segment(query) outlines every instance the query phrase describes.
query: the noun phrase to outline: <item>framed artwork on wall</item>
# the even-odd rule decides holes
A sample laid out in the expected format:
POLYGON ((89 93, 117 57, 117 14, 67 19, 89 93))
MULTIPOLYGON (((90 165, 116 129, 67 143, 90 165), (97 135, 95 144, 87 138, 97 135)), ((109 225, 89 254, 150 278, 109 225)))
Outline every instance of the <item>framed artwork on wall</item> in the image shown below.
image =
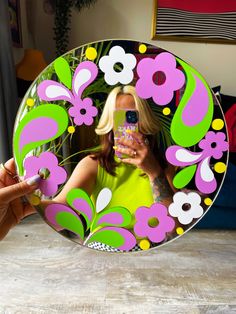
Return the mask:
POLYGON ((10 19, 10 25, 12 40, 14 46, 19 48, 22 47, 22 37, 21 28, 20 9, 20 1, 18 0, 8 0, 9 13, 10 19))
POLYGON ((183 41, 211 42, 222 43, 229 43, 233 44, 236 43, 236 0, 230 0, 224 1, 206 0, 153 0, 153 7, 152 30, 152 39, 174 40, 183 41))

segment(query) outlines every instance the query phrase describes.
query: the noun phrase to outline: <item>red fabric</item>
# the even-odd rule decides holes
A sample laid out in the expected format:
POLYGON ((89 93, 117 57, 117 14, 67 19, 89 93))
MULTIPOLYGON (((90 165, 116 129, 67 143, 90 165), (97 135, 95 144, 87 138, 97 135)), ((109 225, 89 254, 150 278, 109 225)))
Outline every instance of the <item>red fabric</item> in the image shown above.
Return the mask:
POLYGON ((235 104, 230 107, 230 108, 225 114, 225 118, 226 120, 229 137, 229 151, 232 152, 236 152, 236 104, 235 104))
POLYGON ((236 12, 236 0, 224 0, 226 1, 218 0, 156 0, 159 8, 173 8, 190 12, 201 13, 213 13, 232 12, 236 12))

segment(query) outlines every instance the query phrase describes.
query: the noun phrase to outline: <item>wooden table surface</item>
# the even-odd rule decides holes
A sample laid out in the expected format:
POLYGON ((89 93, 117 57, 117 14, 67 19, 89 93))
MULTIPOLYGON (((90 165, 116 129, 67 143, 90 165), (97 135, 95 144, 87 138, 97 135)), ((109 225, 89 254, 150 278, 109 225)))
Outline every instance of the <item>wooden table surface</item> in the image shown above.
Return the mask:
POLYGON ((25 314, 36 313, 142 313, 168 313, 236 313, 236 231, 206 231, 192 230, 182 237, 158 249, 140 253, 121 254, 98 252, 91 249, 83 248, 58 234, 42 221, 37 213, 27 218, 14 228, 0 244, 0 313, 21 313, 25 314))

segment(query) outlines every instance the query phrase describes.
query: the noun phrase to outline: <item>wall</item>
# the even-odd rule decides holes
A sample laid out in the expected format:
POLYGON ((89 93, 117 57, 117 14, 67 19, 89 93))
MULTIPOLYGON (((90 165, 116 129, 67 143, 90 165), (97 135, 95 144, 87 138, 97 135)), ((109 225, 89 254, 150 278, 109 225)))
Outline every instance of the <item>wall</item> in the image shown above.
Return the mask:
POLYGON ((29 32, 27 16, 26 9, 26 0, 22 0, 20 1, 21 17, 21 24, 22 36, 23 46, 25 47, 21 48, 17 48, 13 47, 13 52, 15 63, 17 63, 21 60, 22 56, 23 58, 24 50, 23 48, 27 48, 29 48, 33 46, 33 42, 31 33, 29 32))
POLYGON ((53 61, 54 57, 55 46, 53 39, 53 16, 45 14, 43 10, 43 0, 20 0, 21 12, 21 23, 23 44, 23 48, 13 48, 13 52, 15 63, 18 63, 22 58, 24 54, 24 49, 29 48, 35 48, 43 51, 46 57, 48 62, 53 61))
MULTIPOLYGON (((82 44, 94 41, 113 38, 135 39, 139 41, 147 42, 164 48, 175 54, 195 67, 206 79, 211 87, 220 84, 222 84, 222 93, 236 95, 236 45, 200 43, 156 41, 150 40, 153 2, 152 0, 98 0, 95 6, 88 10, 86 9, 79 14, 74 11, 72 15, 72 24, 69 47, 71 49, 82 44)), ((35 42, 36 47, 44 52, 45 56, 48 61, 52 61, 54 58, 53 26, 53 16, 47 15, 43 12, 42 5, 43 0, 28 0, 31 5, 31 19, 30 26, 35 42)))

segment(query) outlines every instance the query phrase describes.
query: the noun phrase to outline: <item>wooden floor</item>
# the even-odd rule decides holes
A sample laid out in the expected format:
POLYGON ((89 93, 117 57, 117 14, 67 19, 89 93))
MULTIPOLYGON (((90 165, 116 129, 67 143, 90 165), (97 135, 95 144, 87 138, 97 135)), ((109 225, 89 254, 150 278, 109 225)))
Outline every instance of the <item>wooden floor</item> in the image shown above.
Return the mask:
POLYGON ((236 313, 236 231, 191 231, 179 239, 160 248, 143 253, 122 254, 98 252, 90 249, 82 248, 58 234, 45 224, 37 214, 29 217, 16 227, 10 233, 0 244, 0 313, 21 313, 25 314, 36 313, 140 313, 144 314, 149 313, 191 313, 236 313))

